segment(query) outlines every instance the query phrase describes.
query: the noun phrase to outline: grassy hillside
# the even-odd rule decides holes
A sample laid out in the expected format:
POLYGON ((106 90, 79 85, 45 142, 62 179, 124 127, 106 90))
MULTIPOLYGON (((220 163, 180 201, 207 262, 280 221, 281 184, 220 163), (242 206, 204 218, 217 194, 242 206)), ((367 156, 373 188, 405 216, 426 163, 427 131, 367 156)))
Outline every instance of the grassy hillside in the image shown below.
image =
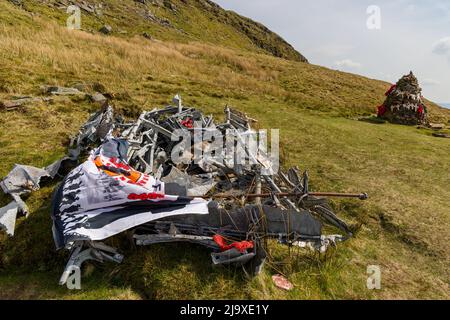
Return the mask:
MULTIPOLYGON (((51 232, 50 199, 54 185, 44 187, 26 200, 31 210, 31 217, 18 220, 15 238, 8 238, 0 232, 0 298, 130 299, 149 298, 153 299, 208 298, 311 299, 449 298, 449 285, 450 195, 450 141, 432 137, 429 131, 404 126, 373 124, 355 120, 361 116, 371 115, 384 98, 386 83, 303 63, 281 59, 244 48, 214 46, 209 42, 152 41, 131 35, 107 36, 81 31, 70 31, 42 16, 33 15, 2 0, 0 4, 0 100, 22 95, 40 95, 40 85, 67 85, 101 83, 116 98, 112 101, 116 109, 128 115, 136 115, 142 110, 165 105, 176 92, 182 94, 186 103, 220 117, 225 104, 233 105, 258 119, 263 128, 280 128, 285 166, 298 165, 309 170, 313 190, 346 192, 365 191, 371 195, 369 202, 337 201, 333 204, 346 220, 363 225, 356 237, 323 257, 301 250, 297 262, 290 264, 286 249, 276 247, 272 253, 281 264, 267 266, 260 277, 247 280, 240 270, 212 267, 208 250, 188 244, 162 245, 135 249, 121 236, 110 241, 126 255, 125 263, 90 266, 84 269, 83 290, 74 292, 56 285, 67 258, 67 252, 55 253, 51 232), (366 290, 366 267, 373 264, 382 267, 382 291, 366 290), (271 282, 270 276, 281 270, 296 285, 292 292, 279 291, 271 282)), ((40 167, 47 165, 65 154, 68 139, 97 107, 82 98, 62 98, 49 103, 32 104, 23 111, 0 111, 0 177, 5 176, 16 162, 40 167)), ((449 122, 450 112, 431 104, 432 121, 449 122)), ((0 206, 8 204, 7 196, 0 195, 0 206)))
POLYGON ((307 62, 307 60, 288 43, 279 36, 260 24, 230 11, 226 11, 216 4, 208 0, 111 0, 107 1, 87 0, 48 0, 44 1, 28 0, 20 0, 20 8, 38 16, 51 17, 62 25, 66 25, 68 17, 67 6, 73 4, 78 5, 81 9, 81 30, 94 33, 99 31, 102 26, 107 25, 112 27, 112 34, 123 37, 127 37, 136 35, 159 40, 168 40, 185 43, 197 41, 250 51, 266 53, 291 60, 307 62))

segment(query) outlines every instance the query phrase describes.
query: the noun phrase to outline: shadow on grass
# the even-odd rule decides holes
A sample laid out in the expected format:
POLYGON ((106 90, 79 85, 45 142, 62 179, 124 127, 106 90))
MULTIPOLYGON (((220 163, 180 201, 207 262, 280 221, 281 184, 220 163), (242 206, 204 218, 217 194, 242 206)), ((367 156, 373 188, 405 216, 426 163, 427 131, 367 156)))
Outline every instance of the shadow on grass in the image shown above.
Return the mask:
POLYGON ((365 122, 373 124, 383 124, 387 123, 387 121, 383 119, 373 116, 369 116, 371 117, 362 117, 358 119, 358 121, 365 122))

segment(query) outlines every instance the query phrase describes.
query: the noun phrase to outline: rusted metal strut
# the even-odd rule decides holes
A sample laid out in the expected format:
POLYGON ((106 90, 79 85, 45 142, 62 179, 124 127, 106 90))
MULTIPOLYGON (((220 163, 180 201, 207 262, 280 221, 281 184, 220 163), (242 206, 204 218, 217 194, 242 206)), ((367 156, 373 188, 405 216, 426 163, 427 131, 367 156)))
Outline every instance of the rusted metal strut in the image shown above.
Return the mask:
MULTIPOLYGON (((368 200, 368 193, 361 193, 357 194, 351 193, 345 193, 323 192, 310 192, 306 194, 302 193, 285 193, 281 192, 279 193, 272 193, 250 194, 242 194, 241 196, 248 198, 268 198, 274 195, 280 197, 301 197, 305 196, 324 197, 350 198, 357 198, 361 200, 368 200)), ((235 195, 218 194, 211 196, 206 196, 192 197, 195 198, 202 198, 207 199, 211 198, 222 199, 230 199, 238 197, 235 195)))

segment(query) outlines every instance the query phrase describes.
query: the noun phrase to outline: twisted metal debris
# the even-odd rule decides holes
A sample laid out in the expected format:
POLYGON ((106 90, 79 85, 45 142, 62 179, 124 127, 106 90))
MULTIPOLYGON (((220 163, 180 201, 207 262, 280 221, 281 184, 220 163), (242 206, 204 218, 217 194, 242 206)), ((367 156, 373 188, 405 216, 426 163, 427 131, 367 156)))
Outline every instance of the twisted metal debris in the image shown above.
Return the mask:
MULTIPOLYGON (((43 169, 17 165, 0 183, 3 191, 14 198, 8 206, 0 209, 0 226, 13 236, 16 216, 19 212, 29 212, 19 196, 39 188, 42 179, 53 179, 66 176, 55 193, 52 205, 53 231, 56 247, 71 250, 71 255, 60 281, 66 283, 71 273, 87 260, 122 262, 123 257, 117 250, 99 242, 121 232, 130 231, 135 242, 139 246, 171 242, 188 242, 200 244, 212 250, 211 258, 215 265, 242 265, 249 274, 258 274, 267 258, 267 239, 274 239, 287 246, 307 247, 323 252, 331 245, 344 241, 353 236, 350 227, 334 213, 324 197, 352 197, 366 200, 367 194, 310 193, 307 172, 301 174, 296 167, 285 172, 273 170, 275 164, 265 152, 255 152, 243 143, 244 137, 255 132, 250 126, 255 120, 229 107, 225 107, 225 121, 221 123, 193 108, 183 107, 180 96, 175 96, 173 105, 164 108, 143 112, 136 121, 127 122, 114 114, 112 107, 107 104, 81 127, 79 134, 72 141, 68 156, 43 169), (181 131, 190 141, 194 141, 197 128, 204 132, 215 129, 225 136, 232 132, 232 144, 244 152, 245 163, 217 161, 210 157, 195 160, 192 152, 182 164, 174 160, 174 151, 181 141, 174 138, 174 132, 181 131), (66 175, 69 167, 74 168, 78 159, 89 152, 89 159, 66 175), (333 226, 340 233, 331 235, 322 234, 323 225, 333 226), (100 193, 102 198, 96 197, 100 193)), ((199 148, 208 149, 214 141, 203 141, 192 145, 184 152, 199 148)))

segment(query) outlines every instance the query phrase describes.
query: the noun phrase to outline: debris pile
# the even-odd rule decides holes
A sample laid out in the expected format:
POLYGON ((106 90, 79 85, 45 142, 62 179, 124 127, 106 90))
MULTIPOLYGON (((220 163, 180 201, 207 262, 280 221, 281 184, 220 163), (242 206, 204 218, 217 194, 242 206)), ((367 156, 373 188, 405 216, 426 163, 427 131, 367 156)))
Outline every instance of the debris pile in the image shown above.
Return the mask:
POLYGON ((137 245, 184 241, 210 247, 213 264, 243 266, 248 273, 258 275, 267 257, 267 240, 271 238, 288 246, 306 247, 323 252, 329 247, 352 236, 351 228, 333 212, 325 197, 351 197, 367 200, 367 194, 318 193, 309 191, 307 171, 301 174, 296 167, 284 172, 278 170, 276 160, 265 148, 252 148, 252 136, 261 139, 264 134, 250 128, 255 121, 241 112, 225 107, 225 122, 216 122, 212 116, 206 116, 196 109, 183 106, 181 98, 176 95, 171 106, 142 113, 137 120, 129 122, 114 114, 112 107, 106 104, 83 125, 78 135, 72 141, 68 156, 43 169, 17 165, 0 184, 4 192, 13 196, 13 202, 0 210, 0 225, 13 235, 15 217, 19 211, 27 212, 20 195, 38 189, 43 179, 64 178, 54 195, 52 206, 53 232, 56 248, 71 250, 71 256, 59 283, 65 284, 70 274, 86 260, 122 262, 123 257, 117 250, 100 242, 125 231, 131 232, 137 245), (321 228, 326 224, 337 234, 324 235, 321 228), (87 160, 75 168, 76 161, 87 154, 87 160), (231 145, 233 152, 226 152, 231 145))
POLYGON ((423 101, 422 92, 417 79, 411 71, 410 74, 404 76, 385 93, 386 97, 384 104, 378 107, 378 117, 388 120, 389 122, 408 125, 426 124, 428 121, 428 111, 423 101))

